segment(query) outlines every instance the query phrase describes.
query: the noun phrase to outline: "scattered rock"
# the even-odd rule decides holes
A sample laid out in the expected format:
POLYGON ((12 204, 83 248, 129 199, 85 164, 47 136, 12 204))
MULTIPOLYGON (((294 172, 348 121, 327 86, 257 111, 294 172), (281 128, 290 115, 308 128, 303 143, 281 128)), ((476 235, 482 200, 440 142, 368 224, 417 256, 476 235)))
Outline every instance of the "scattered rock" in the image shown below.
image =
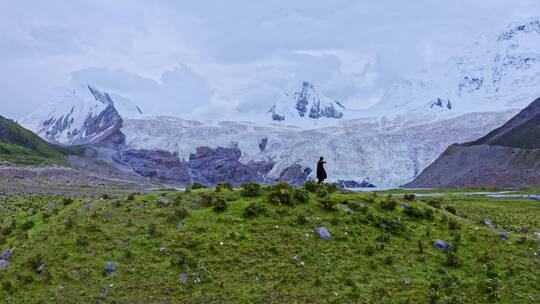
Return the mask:
POLYGON ((511 233, 505 230, 504 230, 500 232, 499 236, 501 240, 505 240, 508 239, 508 238, 510 234, 511 233))
POLYGON ((187 284, 188 280, 188 278, 186 273, 182 272, 181 274, 180 272, 179 278, 182 283, 187 284))
POLYGON ((533 235, 536 241, 539 242, 540 242, 540 232, 535 232, 533 235))
POLYGON ((321 239, 329 239, 331 237, 331 233, 330 232, 326 227, 322 226, 314 229, 318 232, 318 233, 321 239))
POLYGON ((116 270, 116 266, 114 262, 107 262, 104 268, 103 273, 105 275, 107 275, 115 272, 116 270))
POLYGON ((407 207, 410 205, 406 203, 400 203, 399 205, 402 207, 407 207))
POLYGON ((44 264, 40 264, 36 269, 37 273, 41 273, 42 272, 46 269, 46 265, 44 264))
POLYGON ((15 248, 10 248, 8 249, 7 249, 0 253, 0 259, 7 259, 15 252, 15 248))
POLYGON ((183 223, 179 223, 177 227, 178 230, 180 230, 184 228, 185 227, 183 223))
POLYGON ((527 226, 524 226, 520 228, 520 232, 523 233, 528 233, 529 230, 527 226))
POLYGON ((442 250, 448 250, 449 246, 449 245, 446 241, 438 239, 434 241, 433 244, 437 249, 442 250))
POLYGON ((4 259, 0 259, 0 269, 4 269, 8 268, 10 264, 9 261, 8 261, 4 259))
POLYGON ((488 219, 487 219, 483 221, 483 224, 486 226, 490 227, 494 227, 494 225, 492 221, 488 219))
POLYGON ((104 286, 106 287, 102 287, 101 286, 100 291, 104 293, 107 292, 108 292, 109 288, 108 290, 108 287, 104 286))
POLYGON ((409 277, 405 277, 404 279, 404 283, 408 285, 411 283, 411 278, 409 277))
POLYGON ((159 251, 162 253, 166 251, 166 248, 162 247, 161 248, 160 246, 159 251))
POLYGON ((340 205, 340 208, 343 210, 347 213, 351 213, 352 211, 350 207, 346 205, 340 205))

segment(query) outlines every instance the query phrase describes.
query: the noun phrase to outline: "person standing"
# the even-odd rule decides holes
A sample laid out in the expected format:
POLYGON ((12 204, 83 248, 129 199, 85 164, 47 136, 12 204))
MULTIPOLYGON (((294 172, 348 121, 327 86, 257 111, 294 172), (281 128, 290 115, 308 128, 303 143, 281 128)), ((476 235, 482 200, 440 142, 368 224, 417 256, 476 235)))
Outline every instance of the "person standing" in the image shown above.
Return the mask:
POLYGON ((317 174, 318 184, 320 184, 327 178, 327 174, 324 168, 324 163, 325 165, 326 161, 324 161, 324 157, 321 156, 317 164, 317 174))

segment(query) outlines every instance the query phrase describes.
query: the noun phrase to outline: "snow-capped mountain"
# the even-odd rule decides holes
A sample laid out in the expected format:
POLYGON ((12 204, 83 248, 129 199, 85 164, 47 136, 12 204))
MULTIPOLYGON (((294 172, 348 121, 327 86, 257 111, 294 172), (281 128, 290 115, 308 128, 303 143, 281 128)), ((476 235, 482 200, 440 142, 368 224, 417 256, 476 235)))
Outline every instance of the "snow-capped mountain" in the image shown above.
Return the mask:
POLYGON ((127 100, 113 94, 108 94, 93 87, 65 94, 55 103, 28 116, 22 121, 23 125, 50 141, 68 144, 92 143, 121 132, 122 149, 149 150, 165 150, 185 160, 200 147, 235 147, 241 154, 238 160, 244 164, 269 164, 268 178, 275 180, 293 167, 304 173, 322 154, 327 160, 330 180, 362 180, 367 177, 376 185, 400 185, 410 180, 435 159, 450 144, 469 141, 482 136, 507 120, 526 104, 540 96, 540 21, 530 20, 524 23, 513 25, 491 40, 485 38, 471 47, 464 56, 454 58, 426 72, 405 80, 398 81, 388 88, 382 100, 372 108, 359 112, 346 109, 343 105, 317 91, 312 83, 304 82, 271 105, 264 122, 204 121, 187 120, 173 117, 143 117, 140 109, 127 100))
POLYGON ((120 129, 123 121, 121 117, 130 118, 142 117, 142 112, 138 107, 127 100, 120 97, 113 97, 108 93, 89 85, 84 90, 62 90, 57 99, 50 103, 45 105, 22 119, 20 123, 27 128, 32 130, 45 139, 51 142, 65 144, 81 144, 96 143, 104 140, 120 129))
POLYGON ((453 117, 466 113, 485 111, 502 111, 523 108, 531 101, 540 95, 540 17, 511 25, 492 39, 484 38, 476 42, 459 56, 453 58, 427 71, 405 80, 399 81, 389 87, 380 102, 364 113, 365 116, 412 117, 419 117, 435 119, 453 117))
POLYGON ((309 120, 324 119, 339 119, 344 118, 344 113, 346 109, 342 104, 337 101, 331 99, 316 90, 314 85, 308 82, 303 82, 299 88, 293 88, 290 92, 286 93, 275 103, 271 107, 268 112, 271 120, 276 122, 287 121, 309 120))

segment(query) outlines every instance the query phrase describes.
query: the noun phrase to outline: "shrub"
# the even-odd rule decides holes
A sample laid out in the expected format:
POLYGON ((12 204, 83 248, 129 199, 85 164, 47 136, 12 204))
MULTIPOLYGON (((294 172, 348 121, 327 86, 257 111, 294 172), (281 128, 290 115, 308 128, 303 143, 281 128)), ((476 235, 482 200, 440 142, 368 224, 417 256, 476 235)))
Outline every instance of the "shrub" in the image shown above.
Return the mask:
POLYGON ((35 226, 35 223, 31 219, 26 221, 19 227, 23 230, 28 230, 35 226))
POLYGON ((127 200, 132 201, 135 199, 135 193, 132 193, 127 196, 127 200))
POLYGON ((178 194, 173 200, 173 205, 176 206, 180 206, 182 204, 183 198, 181 194, 178 194))
POLYGON ((397 202, 396 201, 392 199, 387 199, 389 200, 382 201, 379 203, 379 207, 383 210, 395 210, 396 206, 397 206, 397 202))
POLYGON ((452 206, 445 206, 445 210, 450 213, 456 215, 456 209, 452 206))
POLYGON ((440 199, 434 198, 430 198, 427 202, 428 205, 438 209, 442 208, 441 207, 441 203, 440 199))
POLYGON ((288 205, 290 206, 294 204, 292 194, 290 190, 282 189, 273 189, 268 195, 268 199, 270 203, 278 205, 288 205))
POLYGON ((337 202, 329 198, 324 198, 320 200, 319 201, 319 202, 322 206, 324 210, 329 211, 337 211, 337 202))
POLYGON ((286 182, 278 182, 278 183, 271 185, 269 188, 270 191, 281 190, 291 190, 292 188, 293 187, 286 182))
POLYGON ((328 183, 330 184, 326 184, 325 187, 328 193, 333 193, 337 192, 338 188, 338 184, 336 183, 328 183))
POLYGON ((188 189, 192 190, 201 189, 205 189, 209 187, 201 183, 195 182, 193 183, 189 186, 188 185, 188 189))
POLYGON ((394 262, 394 257, 391 255, 389 255, 384 258, 384 263, 387 265, 392 265, 394 262))
POLYGON ((240 186, 241 188, 241 195, 244 197, 255 197, 260 195, 261 191, 261 187, 259 184, 255 183, 245 183, 240 186))
POLYGON ((250 218, 256 217, 257 216, 262 215, 267 213, 267 209, 266 208, 263 204, 259 203, 251 203, 251 204, 247 206, 244 210, 244 216, 250 218))
POLYGON ((386 232, 396 235, 398 235, 402 233, 405 229, 405 224, 401 221, 399 217, 391 218, 393 217, 382 217, 372 216, 371 222, 377 227, 381 228, 386 232))
POLYGON ((323 198, 327 196, 328 195, 328 191, 324 188, 323 187, 319 188, 316 192, 316 194, 319 198, 323 198))
POLYGON ((220 198, 220 199, 217 200, 213 209, 213 211, 218 212, 224 212, 228 207, 227 202, 226 204, 225 200, 220 198))
POLYGON ((62 204, 65 206, 69 205, 73 203, 73 199, 69 197, 66 197, 62 199, 62 204))
POLYGON ((369 208, 362 203, 360 202, 355 201, 351 201, 346 204, 351 210, 362 213, 366 213, 367 212, 369 208))
POLYGON ((105 200, 108 199, 109 199, 109 195, 107 194, 102 194, 100 197, 100 198, 105 200))
POLYGON ((307 180, 304 184, 304 188, 308 191, 314 193, 316 192, 319 187, 319 185, 313 180, 307 180))
POLYGON ((300 225, 304 225, 308 223, 309 223, 309 215, 305 213, 300 213, 302 214, 297 215, 296 222, 300 225))
POLYGON ((216 185, 216 192, 219 192, 223 190, 233 190, 233 185, 229 183, 220 183, 216 185))
POLYGON ((169 212, 168 220, 172 222, 177 222, 183 219, 189 215, 189 213, 187 209, 181 206, 176 208, 170 213, 169 212))
POLYGON ((309 201, 309 193, 307 190, 298 188, 295 188, 293 191, 293 196, 294 200, 300 203, 304 203, 309 201))
POLYGON ((458 248, 454 246, 452 246, 446 253, 446 260, 445 264, 449 266, 455 267, 459 266, 460 262, 457 254, 457 250, 452 248, 458 248))
POLYGON ((200 201, 201 205, 205 207, 212 206, 214 202, 215 198, 213 194, 209 193, 200 193, 200 201))
POLYGON ((456 230, 460 229, 460 224, 456 219, 452 218, 451 217, 448 221, 448 229, 451 230, 456 230))
POLYGON ((407 193, 405 194, 404 194, 403 198, 406 200, 412 201, 410 200, 415 200, 415 194, 413 193, 407 193))

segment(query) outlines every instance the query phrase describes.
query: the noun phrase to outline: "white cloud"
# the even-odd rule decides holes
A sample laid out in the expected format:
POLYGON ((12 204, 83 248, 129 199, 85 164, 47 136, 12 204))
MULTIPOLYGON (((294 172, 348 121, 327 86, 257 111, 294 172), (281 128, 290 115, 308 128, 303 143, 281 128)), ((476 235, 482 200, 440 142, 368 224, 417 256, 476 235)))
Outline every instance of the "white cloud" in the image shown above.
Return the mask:
MULTIPOLYGON (((102 82, 106 89, 129 95, 143 105, 176 113, 197 110, 194 115, 201 115, 202 108, 243 106, 253 108, 274 96, 275 90, 287 89, 294 81, 309 80, 315 82, 323 92, 356 108, 372 103, 390 83, 440 61, 461 50, 480 35, 497 35, 508 23, 540 14, 538 0, 511 1, 507 0, 419 0, 415 1, 395 0, 346 0, 324 1, 320 0, 276 1, 210 0, 192 1, 158 0, 150 2, 141 0, 82 0, 74 1, 52 0, 22 0, 18 1, 0 1, 0 87, 6 100, 13 100, 17 103, 2 102, 2 114, 17 117, 25 114, 49 98, 48 87, 67 84, 74 70, 73 79, 89 77, 95 82, 102 82)), ((205 111, 208 115, 224 113, 222 109, 205 111)))

